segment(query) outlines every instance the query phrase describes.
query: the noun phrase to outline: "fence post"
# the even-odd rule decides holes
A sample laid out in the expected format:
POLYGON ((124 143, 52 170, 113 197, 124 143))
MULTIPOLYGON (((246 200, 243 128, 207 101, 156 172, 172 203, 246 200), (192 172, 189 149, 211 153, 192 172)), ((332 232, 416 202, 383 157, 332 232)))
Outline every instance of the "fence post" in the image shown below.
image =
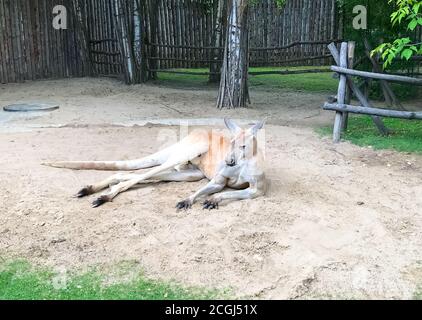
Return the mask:
MULTIPOLYGON (((343 113, 338 111, 336 113, 333 132, 333 139, 334 143, 338 143, 341 139, 341 135, 343 119, 343 113)), ((341 74, 338 89, 338 104, 342 105, 345 104, 346 96, 347 79, 346 75, 341 74)), ((341 44, 340 57, 340 67, 347 68, 347 59, 348 45, 346 41, 341 44)))
MULTIPOLYGON (((348 68, 352 69, 354 68, 355 48, 356 44, 354 41, 350 41, 349 43, 348 41, 348 68)), ((348 126, 348 121, 349 115, 348 111, 343 113, 342 126, 342 131, 346 131, 348 126)), ((346 104, 350 104, 353 93, 352 89, 348 86, 347 85, 346 92, 346 104)))

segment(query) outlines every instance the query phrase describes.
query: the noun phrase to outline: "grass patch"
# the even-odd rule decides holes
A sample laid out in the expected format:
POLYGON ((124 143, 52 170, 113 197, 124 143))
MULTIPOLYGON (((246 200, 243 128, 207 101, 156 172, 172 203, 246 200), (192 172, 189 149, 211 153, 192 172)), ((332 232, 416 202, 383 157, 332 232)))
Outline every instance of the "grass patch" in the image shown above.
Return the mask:
MULTIPOLYGON (((332 73, 319 73, 315 74, 281 75, 270 75, 250 76, 250 87, 275 88, 283 88, 297 91, 316 92, 336 92, 338 85, 338 80, 332 78, 332 73)), ((212 88, 213 87, 218 88, 218 84, 210 84, 208 81, 208 76, 198 75, 185 75, 165 73, 158 73, 158 79, 155 83, 162 85, 178 87, 196 88, 200 87, 204 88, 208 87, 212 88)), ((292 67, 276 68, 266 67, 264 68, 250 68, 250 71, 276 71, 290 69, 288 70, 307 69, 315 69, 319 67, 292 67)), ((199 69, 177 69, 178 71, 201 72, 207 72, 210 70, 205 68, 201 68, 199 69)))
MULTIPOLYGON (((297 91, 331 93, 336 92, 338 87, 338 81, 332 77, 332 73, 304 73, 306 74, 280 75, 268 75, 250 76, 250 83, 251 87, 255 87, 282 88, 297 91)), ((263 67, 261 68, 250 68, 251 71, 278 71, 287 70, 319 69, 319 67, 289 67, 277 68, 263 67)))
MULTIPOLYGON (((171 87, 182 88, 214 88, 212 87, 218 88, 218 84, 208 82, 208 76, 200 75, 191 75, 167 73, 157 73, 158 80, 153 81, 157 84, 171 87)), ((205 72, 209 72, 209 69, 203 68, 198 68, 196 69, 177 69, 177 71, 190 72, 198 73, 205 72)))
MULTIPOLYGON (((332 73, 310 73, 306 74, 280 75, 268 75, 250 76, 250 88, 277 89, 285 89, 304 92, 333 94, 337 92, 338 86, 338 79, 333 78, 332 73)), ((155 81, 156 84, 178 88, 218 88, 219 83, 209 83, 207 75, 187 75, 164 73, 157 73, 159 79, 155 81)), ((405 101, 417 98, 421 95, 421 89, 416 86, 392 83, 389 85, 400 101, 405 101)), ((267 71, 299 70, 308 69, 317 69, 321 68, 325 69, 328 67, 304 66, 299 67, 251 67, 250 71, 258 72, 267 71)), ((371 84, 370 99, 379 101, 383 101, 383 95, 379 82, 375 81, 371 84)), ((210 72, 208 68, 195 68, 193 69, 177 69, 177 71, 186 71, 196 73, 210 72)), ((355 78, 356 83, 359 83, 359 78, 355 78)))
MULTIPOLYGON (((350 141, 355 144, 361 146, 371 146, 375 149, 390 149, 402 152, 407 152, 422 153, 422 121, 413 121, 398 119, 384 119, 384 122, 389 129, 393 130, 393 133, 387 137, 381 136, 369 116, 350 116, 348 130, 341 136, 346 140, 350 141)), ((317 130, 324 135, 332 135, 332 127, 324 127, 317 130)))
POLYGON ((415 300, 422 300, 422 287, 418 289, 414 296, 415 300))
POLYGON ((134 271, 133 265, 120 265, 116 267, 111 276, 94 268, 88 272, 80 273, 55 273, 50 270, 34 267, 25 261, 13 261, 0 264, 0 300, 125 300, 178 300, 214 299, 220 295, 216 291, 199 288, 186 288, 176 284, 153 280, 146 278, 138 271, 134 271))
MULTIPOLYGON (((420 87, 412 85, 396 83, 389 83, 392 90, 400 102, 401 101, 407 101, 421 97, 421 91, 420 87)), ((384 101, 383 91, 382 91, 380 81, 374 81, 371 85, 371 89, 369 93, 369 97, 371 100, 384 101)))

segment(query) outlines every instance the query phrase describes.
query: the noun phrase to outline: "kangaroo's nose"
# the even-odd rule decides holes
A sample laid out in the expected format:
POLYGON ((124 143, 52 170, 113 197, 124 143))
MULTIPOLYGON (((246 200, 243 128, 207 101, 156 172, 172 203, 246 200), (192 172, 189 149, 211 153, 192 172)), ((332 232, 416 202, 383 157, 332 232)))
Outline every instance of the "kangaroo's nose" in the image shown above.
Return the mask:
POLYGON ((229 159, 231 160, 226 161, 226 164, 230 167, 232 167, 236 165, 235 159, 233 158, 229 159))

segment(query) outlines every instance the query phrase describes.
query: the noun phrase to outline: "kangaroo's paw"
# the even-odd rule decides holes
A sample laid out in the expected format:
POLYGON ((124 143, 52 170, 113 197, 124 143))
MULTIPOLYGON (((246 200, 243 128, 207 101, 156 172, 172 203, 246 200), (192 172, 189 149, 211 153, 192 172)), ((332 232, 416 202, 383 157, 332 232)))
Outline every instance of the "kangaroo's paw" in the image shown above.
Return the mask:
POLYGON ((93 187, 92 186, 89 186, 85 187, 78 192, 74 197, 77 198, 81 198, 85 197, 94 193, 93 187))
POLYGON ((105 195, 100 197, 99 198, 94 201, 93 200, 92 207, 95 208, 96 208, 108 202, 112 202, 111 201, 110 197, 109 197, 105 195))
POLYGON ((219 205, 218 201, 211 199, 207 200, 203 203, 203 207, 204 211, 206 209, 210 210, 215 209, 219 209, 219 205))
POLYGON ((184 200, 177 203, 176 207, 177 211, 184 210, 182 209, 186 210, 191 209, 193 204, 191 200, 187 199, 188 200, 184 200))

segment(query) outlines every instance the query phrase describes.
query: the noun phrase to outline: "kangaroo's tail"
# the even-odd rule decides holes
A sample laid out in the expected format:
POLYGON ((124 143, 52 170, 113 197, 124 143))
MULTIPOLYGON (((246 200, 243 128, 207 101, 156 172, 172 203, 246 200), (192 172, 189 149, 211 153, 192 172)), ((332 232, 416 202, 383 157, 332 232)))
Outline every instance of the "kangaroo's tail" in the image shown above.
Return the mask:
POLYGON ((139 165, 137 161, 65 161, 61 162, 56 162, 42 163, 42 165, 47 166, 58 168, 63 168, 75 170, 91 170, 114 171, 130 171, 138 169, 139 165))

